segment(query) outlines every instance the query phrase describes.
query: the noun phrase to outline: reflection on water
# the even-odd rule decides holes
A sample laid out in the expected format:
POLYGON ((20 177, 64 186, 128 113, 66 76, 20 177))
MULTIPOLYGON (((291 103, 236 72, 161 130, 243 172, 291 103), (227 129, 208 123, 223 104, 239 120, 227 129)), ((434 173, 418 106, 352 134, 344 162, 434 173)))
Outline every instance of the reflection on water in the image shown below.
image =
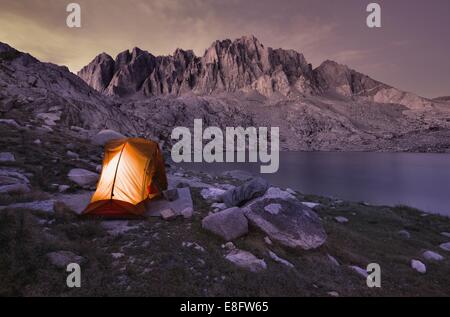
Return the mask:
MULTIPOLYGON (((439 213, 450 216, 450 154, 385 153, 352 153, 316 152, 280 152, 280 167, 277 173, 261 175, 273 184, 283 187, 289 187, 307 194, 314 194, 330 196, 348 200, 390 205, 404 204, 430 212, 439 213)), ((259 171, 260 163, 182 163, 177 165, 187 169, 202 170, 210 173, 217 174, 227 170, 239 169, 249 171, 256 175, 259 171)))

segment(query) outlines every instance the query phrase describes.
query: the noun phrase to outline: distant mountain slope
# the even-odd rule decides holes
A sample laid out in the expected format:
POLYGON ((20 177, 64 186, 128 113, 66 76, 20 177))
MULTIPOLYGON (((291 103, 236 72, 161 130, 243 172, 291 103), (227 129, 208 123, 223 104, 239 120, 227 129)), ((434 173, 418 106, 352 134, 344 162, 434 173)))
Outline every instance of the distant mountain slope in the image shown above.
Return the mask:
POLYGON ((121 118, 121 112, 114 108, 110 101, 90 87, 77 76, 73 74, 65 67, 40 62, 29 54, 20 52, 6 44, 0 42, 0 111, 1 117, 16 115, 15 119, 22 124, 35 124, 39 126, 39 122, 48 126, 53 126, 56 122, 71 126, 78 126, 90 129, 96 129, 108 126, 120 128, 120 124, 115 123, 119 117, 125 121, 126 117, 121 118))
POLYGON ((443 97, 438 97, 433 99, 433 101, 444 102, 450 102, 450 96, 441 96, 443 97))
POLYGON ((177 50, 173 56, 157 57, 138 49, 122 53, 114 60, 106 54, 101 54, 80 72, 84 81, 64 67, 40 62, 28 54, 19 52, 5 44, 0 44, 0 118, 13 119, 25 128, 38 129, 60 134, 84 128, 92 135, 101 129, 110 128, 131 136, 141 136, 157 140, 168 150, 173 142, 170 137, 172 129, 177 126, 192 127, 194 119, 201 118, 206 125, 224 128, 228 126, 275 126, 280 128, 281 150, 330 151, 411 151, 441 152, 450 151, 450 109, 446 103, 433 101, 400 91, 330 60, 313 70, 302 55, 293 51, 266 49, 253 37, 232 41, 218 41, 199 58, 189 51, 177 50))

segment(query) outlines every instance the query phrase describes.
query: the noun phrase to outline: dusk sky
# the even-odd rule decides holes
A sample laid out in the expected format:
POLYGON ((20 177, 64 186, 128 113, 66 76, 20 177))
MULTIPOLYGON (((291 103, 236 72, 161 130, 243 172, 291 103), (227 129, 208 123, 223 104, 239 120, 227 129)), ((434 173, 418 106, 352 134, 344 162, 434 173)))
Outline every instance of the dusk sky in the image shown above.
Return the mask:
POLYGON ((28 52, 41 60, 68 66, 74 73, 103 51, 115 57, 118 52, 137 46, 154 54, 172 54, 176 48, 192 49, 199 55, 217 39, 234 39, 244 35, 254 35, 266 46, 277 48, 294 49, 304 54, 307 60, 315 67, 327 59, 335 60, 390 85, 428 97, 450 95, 450 0, 402 0, 376 1, 354 0, 146 0, 117 1, 113 0, 82 0, 74 1, 52 0, 0 0, 0 40, 20 50, 28 52), (366 25, 366 5, 371 2, 378 2, 382 7, 382 29, 369 29, 366 25), (66 5, 72 2, 80 3, 82 10, 82 27, 70 29, 66 25, 66 5))

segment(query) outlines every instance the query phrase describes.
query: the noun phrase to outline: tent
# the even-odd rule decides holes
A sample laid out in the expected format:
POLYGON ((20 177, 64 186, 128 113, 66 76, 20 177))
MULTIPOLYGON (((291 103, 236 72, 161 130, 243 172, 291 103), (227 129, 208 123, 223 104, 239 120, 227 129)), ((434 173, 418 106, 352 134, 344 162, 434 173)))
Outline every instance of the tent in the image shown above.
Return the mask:
POLYGON ((93 195, 90 203, 83 212, 84 215, 90 215, 118 217, 141 216, 145 211, 145 202, 151 199, 158 197, 162 191, 166 190, 168 185, 165 170, 164 161, 158 143, 140 138, 124 138, 109 141, 105 146, 105 151, 101 175, 97 185, 97 189, 93 195))

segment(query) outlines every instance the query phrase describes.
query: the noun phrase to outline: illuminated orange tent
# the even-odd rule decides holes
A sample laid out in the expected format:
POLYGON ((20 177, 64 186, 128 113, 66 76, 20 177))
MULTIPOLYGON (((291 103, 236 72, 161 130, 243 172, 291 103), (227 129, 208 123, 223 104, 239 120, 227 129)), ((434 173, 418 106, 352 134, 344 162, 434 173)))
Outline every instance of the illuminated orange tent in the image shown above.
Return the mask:
POLYGON ((91 215, 121 217, 136 215, 142 215, 145 211, 145 202, 150 199, 157 197, 162 191, 167 189, 167 179, 165 171, 164 161, 158 143, 140 138, 126 138, 124 139, 112 140, 105 145, 105 151, 101 175, 95 192, 90 203, 83 212, 84 215, 91 215))

